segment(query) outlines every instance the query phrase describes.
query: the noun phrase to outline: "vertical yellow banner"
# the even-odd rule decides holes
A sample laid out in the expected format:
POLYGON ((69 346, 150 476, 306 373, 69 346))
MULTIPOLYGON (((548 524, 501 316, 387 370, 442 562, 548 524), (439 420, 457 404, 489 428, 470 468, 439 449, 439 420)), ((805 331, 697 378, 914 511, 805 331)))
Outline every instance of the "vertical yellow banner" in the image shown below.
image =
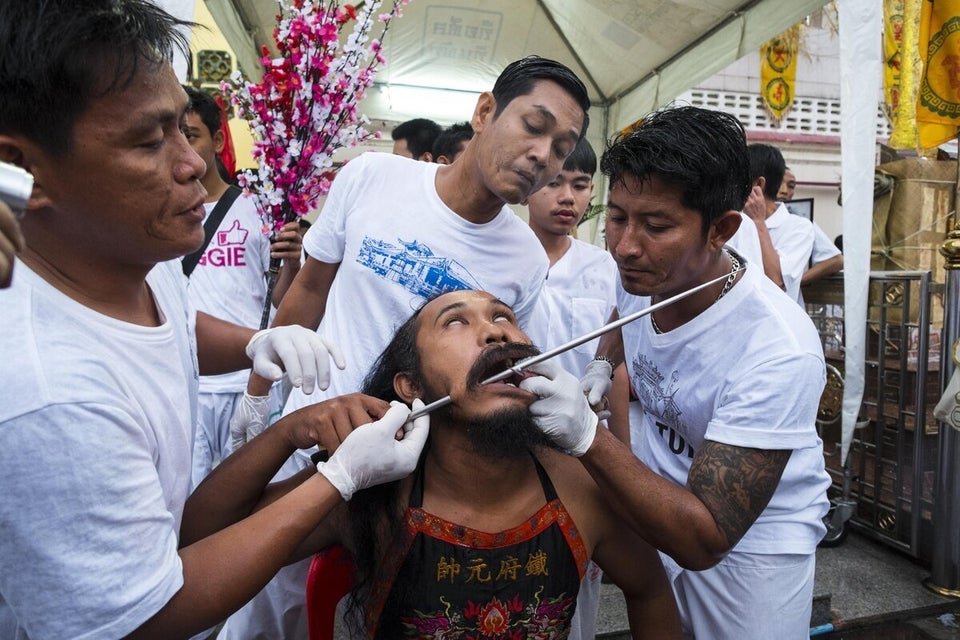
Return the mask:
POLYGON ((764 105, 774 121, 777 126, 793 104, 795 90, 797 57, 799 49, 799 40, 800 26, 796 25, 762 45, 760 50, 761 64, 761 94, 764 105))
POLYGON ((957 136, 960 125, 960 0, 926 0, 923 4, 920 23, 919 52, 924 64, 924 70, 920 85, 916 111, 920 147, 932 148, 957 136))
POLYGON ((893 122, 899 102, 901 91, 900 87, 901 77, 901 45, 903 33, 904 9, 904 0, 885 0, 883 4, 884 28, 883 41, 884 63, 884 85, 885 111, 889 119, 893 122))
POLYGON ((926 0, 884 0, 884 52, 885 56, 884 85, 887 114, 892 126, 890 146, 900 149, 917 149, 916 106, 920 78, 923 67, 918 51, 921 6, 926 0))

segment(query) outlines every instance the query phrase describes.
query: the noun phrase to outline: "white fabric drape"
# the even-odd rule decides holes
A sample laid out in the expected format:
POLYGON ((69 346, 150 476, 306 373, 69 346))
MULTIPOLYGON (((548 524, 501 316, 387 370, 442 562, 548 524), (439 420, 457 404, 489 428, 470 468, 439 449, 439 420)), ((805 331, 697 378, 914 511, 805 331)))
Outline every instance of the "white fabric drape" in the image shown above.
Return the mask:
POLYGON ((875 0, 841 0, 837 3, 839 16, 841 82, 841 143, 844 255, 844 289, 845 353, 841 461, 845 463, 858 417, 864 391, 865 345, 868 288, 869 284, 874 172, 876 147, 876 123, 882 68, 881 51, 882 5, 875 0))

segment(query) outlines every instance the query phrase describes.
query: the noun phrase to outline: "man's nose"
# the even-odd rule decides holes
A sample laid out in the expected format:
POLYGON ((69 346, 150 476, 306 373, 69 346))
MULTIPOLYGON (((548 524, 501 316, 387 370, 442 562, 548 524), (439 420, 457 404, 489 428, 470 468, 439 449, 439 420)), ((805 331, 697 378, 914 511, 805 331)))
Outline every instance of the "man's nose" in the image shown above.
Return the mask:
POLYGON ((510 335, 507 329, 510 325, 505 322, 497 322, 489 321, 485 323, 483 339, 485 344, 490 344, 510 341, 510 335))
POLYGON ((178 182, 184 183, 194 180, 199 180, 205 175, 207 168, 206 164, 199 154, 194 150, 184 138, 180 147, 175 170, 175 177, 178 182))
POLYGON ((533 139, 528 153, 529 157, 535 161, 540 166, 546 166, 549 157, 551 152, 552 142, 547 136, 541 136, 533 139))
POLYGON ((571 204, 575 201, 574 197, 574 193, 572 185, 568 184, 564 184, 560 186, 558 197, 558 202, 564 204, 571 204))
POLYGON ((638 234, 633 230, 631 226, 627 226, 619 236, 611 249, 615 256, 623 258, 634 257, 641 255, 644 253, 641 241, 638 234))

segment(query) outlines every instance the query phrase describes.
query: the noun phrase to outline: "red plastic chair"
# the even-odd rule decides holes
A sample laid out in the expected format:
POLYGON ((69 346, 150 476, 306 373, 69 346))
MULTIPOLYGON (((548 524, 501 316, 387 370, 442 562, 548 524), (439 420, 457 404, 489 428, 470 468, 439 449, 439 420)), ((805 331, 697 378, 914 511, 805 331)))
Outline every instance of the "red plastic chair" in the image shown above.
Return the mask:
POLYGON ((308 620, 308 640, 333 640, 336 610, 338 603, 350 591, 354 569, 349 552, 342 545, 333 545, 316 554, 311 561, 306 580, 306 601, 308 620))

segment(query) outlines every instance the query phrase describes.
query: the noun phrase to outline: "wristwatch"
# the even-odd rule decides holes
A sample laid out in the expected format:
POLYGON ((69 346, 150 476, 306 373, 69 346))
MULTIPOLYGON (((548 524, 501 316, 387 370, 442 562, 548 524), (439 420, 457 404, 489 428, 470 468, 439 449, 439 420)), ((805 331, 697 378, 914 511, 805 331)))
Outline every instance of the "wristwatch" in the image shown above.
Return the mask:
POLYGON ((613 380, 614 378, 614 374, 613 372, 616 367, 614 362, 609 358, 605 356, 599 355, 594 358, 594 361, 602 361, 607 363, 610 365, 611 369, 610 379, 613 380))

